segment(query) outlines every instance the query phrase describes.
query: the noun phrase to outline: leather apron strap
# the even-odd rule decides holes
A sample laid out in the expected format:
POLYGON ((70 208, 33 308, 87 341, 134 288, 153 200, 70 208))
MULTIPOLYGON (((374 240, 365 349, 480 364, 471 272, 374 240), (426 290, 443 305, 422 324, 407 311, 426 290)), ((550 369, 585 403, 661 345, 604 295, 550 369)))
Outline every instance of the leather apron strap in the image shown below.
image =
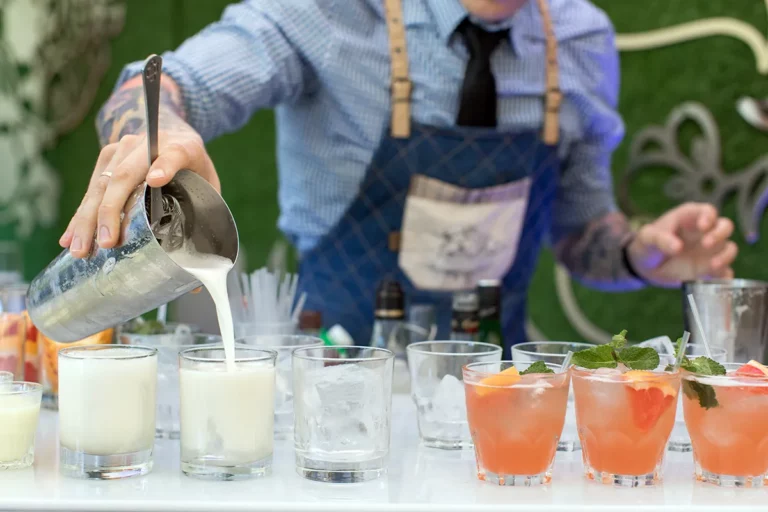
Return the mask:
MULTIPOLYGON (((405 28, 402 9, 402 0, 384 0, 389 40, 391 71, 391 136, 395 138, 406 138, 410 136, 410 103, 412 88, 412 83, 409 77, 405 28)), ((559 112, 562 101, 562 95, 559 85, 559 77, 557 53, 557 44, 547 0, 537 0, 542 19, 544 32, 546 39, 546 82, 543 139, 547 145, 556 145, 559 140, 559 112)))

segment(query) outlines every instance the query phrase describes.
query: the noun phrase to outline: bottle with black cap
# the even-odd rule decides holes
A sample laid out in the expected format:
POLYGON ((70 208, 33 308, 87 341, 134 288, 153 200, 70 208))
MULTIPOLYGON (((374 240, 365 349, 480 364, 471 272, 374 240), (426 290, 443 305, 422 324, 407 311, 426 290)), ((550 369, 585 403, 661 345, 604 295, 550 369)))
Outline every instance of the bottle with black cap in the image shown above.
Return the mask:
POLYGON ((477 290, 479 302, 478 316, 479 318, 479 341, 490 343, 503 347, 504 342, 501 324, 501 286, 499 280, 482 280, 478 282, 477 290))
POLYGON ((403 291, 399 283, 394 280, 383 280, 378 286, 376 295, 373 331, 370 346, 392 350, 397 357, 405 357, 405 349, 409 342, 408 331, 402 328, 405 321, 405 299, 403 291))

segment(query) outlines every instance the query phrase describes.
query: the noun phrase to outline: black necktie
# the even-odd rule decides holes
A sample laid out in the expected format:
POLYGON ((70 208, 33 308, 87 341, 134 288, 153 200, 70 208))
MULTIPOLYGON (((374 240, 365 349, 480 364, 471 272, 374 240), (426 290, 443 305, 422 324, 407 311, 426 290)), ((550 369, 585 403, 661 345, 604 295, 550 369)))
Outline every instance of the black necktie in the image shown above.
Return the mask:
POLYGON ((490 59, 493 52, 504 39, 509 39, 509 29, 493 32, 489 32, 474 24, 467 19, 456 30, 462 35, 467 46, 470 56, 466 69, 461 94, 461 102, 457 122, 458 126, 493 127, 497 126, 497 99, 495 79, 492 72, 490 59))

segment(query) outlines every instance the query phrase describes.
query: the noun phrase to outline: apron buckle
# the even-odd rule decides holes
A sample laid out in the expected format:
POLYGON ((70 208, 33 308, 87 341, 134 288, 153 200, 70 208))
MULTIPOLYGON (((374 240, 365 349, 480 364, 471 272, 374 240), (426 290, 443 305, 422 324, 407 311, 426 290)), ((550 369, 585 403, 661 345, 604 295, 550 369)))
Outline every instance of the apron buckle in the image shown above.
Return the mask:
POLYGON ((412 89, 412 83, 410 79, 406 78, 395 78, 392 82, 391 86, 392 90, 392 102, 399 103, 409 102, 410 100, 412 89))

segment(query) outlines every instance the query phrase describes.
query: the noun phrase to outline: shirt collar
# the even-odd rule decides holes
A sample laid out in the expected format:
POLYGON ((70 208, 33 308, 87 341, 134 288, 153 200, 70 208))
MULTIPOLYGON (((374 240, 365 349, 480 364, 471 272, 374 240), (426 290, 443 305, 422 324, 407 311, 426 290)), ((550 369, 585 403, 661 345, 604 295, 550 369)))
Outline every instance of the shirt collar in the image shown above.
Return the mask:
POLYGON ((543 29, 535 0, 528 0, 515 15, 501 22, 491 23, 481 21, 471 16, 463 5, 460 0, 425 0, 437 26, 438 32, 443 42, 447 45, 461 22, 469 15, 471 21, 478 24, 488 30, 493 31, 504 29, 510 29, 512 46, 515 53, 520 56, 530 50, 534 40, 544 40, 543 29))
POLYGON ((429 8, 434 18, 441 39, 447 44, 458 26, 468 15, 467 11, 460 0, 426 0, 429 8))

